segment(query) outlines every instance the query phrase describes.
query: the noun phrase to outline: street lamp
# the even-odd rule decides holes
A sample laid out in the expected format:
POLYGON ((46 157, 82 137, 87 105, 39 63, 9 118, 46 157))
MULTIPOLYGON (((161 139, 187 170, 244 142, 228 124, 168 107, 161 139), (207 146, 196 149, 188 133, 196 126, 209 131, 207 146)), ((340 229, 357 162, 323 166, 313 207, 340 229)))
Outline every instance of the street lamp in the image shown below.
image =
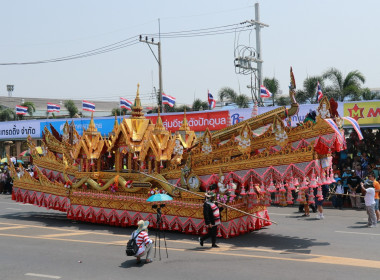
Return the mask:
POLYGON ((12 97, 12 93, 14 89, 14 85, 7 85, 8 97, 12 97))

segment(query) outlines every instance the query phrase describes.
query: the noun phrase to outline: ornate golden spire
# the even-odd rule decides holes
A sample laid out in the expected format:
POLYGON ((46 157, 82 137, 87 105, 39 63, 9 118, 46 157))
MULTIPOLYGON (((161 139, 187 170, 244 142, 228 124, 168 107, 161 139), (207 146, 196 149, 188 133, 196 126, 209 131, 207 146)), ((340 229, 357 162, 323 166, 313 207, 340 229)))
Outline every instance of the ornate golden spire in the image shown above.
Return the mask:
POLYGON ((114 130, 118 130, 117 129, 119 125, 117 118, 117 115, 115 111, 115 119, 114 126, 114 130))
POLYGON ((184 110, 184 117, 183 122, 180 128, 178 129, 181 131, 189 131, 190 129, 190 127, 188 125, 186 115, 186 107, 184 110))
POLYGON ((134 105, 132 108, 132 118, 144 118, 144 115, 142 111, 141 101, 139 95, 139 84, 137 84, 137 92, 135 100, 134 105))
POLYGON ((93 113, 92 111, 90 123, 87 130, 85 131, 89 133, 97 132, 97 131, 94 121, 93 117, 93 113))
POLYGON ((160 106, 158 106, 158 116, 157 121, 155 127, 155 131, 160 131, 165 130, 165 128, 162 122, 162 120, 160 116, 160 106))

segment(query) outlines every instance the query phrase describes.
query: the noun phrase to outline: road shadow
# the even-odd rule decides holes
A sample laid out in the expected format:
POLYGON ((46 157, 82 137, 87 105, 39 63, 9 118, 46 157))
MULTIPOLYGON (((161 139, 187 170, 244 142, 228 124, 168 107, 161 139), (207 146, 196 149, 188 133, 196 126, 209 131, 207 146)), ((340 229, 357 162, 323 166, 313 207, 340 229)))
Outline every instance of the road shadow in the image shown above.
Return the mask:
MULTIPOLYGON (((263 228, 252 232, 229 239, 222 239, 218 238, 218 242, 232 246, 232 248, 246 247, 259 248, 266 248, 274 250, 280 250, 288 252, 293 252, 306 253, 310 252, 312 247, 319 246, 329 246, 330 242, 320 242, 314 239, 303 238, 298 236, 294 236, 277 234, 273 234, 263 231, 267 228, 263 228)), ((58 227, 79 230, 106 232, 112 234, 125 235, 127 240, 136 228, 135 226, 124 227, 99 224, 73 220, 68 219, 65 213, 53 210, 47 210, 50 212, 19 212, 0 215, 0 218, 15 221, 23 221, 34 222, 41 225, 51 227, 58 227)), ((194 235, 189 235, 177 232, 166 231, 165 236, 168 243, 170 240, 177 241, 198 242, 198 236, 194 235)), ((136 266, 135 259, 123 262, 122 267, 129 267, 136 266)), ((193 248, 188 250, 196 250, 205 251, 210 249, 206 246, 201 248, 199 244, 193 248)), ((155 239, 155 229, 150 229, 149 233, 151 238, 155 239)), ((313 221, 316 219, 312 217, 302 217, 302 219, 313 221)), ((161 242, 165 242, 162 238, 161 242)), ((161 243, 162 247, 165 245, 161 243)))
POLYGON ((135 258, 129 260, 127 260, 120 264, 119 267, 124 268, 133 268, 137 267, 135 268, 141 267, 145 265, 145 261, 143 261, 140 263, 139 264, 137 263, 135 258))

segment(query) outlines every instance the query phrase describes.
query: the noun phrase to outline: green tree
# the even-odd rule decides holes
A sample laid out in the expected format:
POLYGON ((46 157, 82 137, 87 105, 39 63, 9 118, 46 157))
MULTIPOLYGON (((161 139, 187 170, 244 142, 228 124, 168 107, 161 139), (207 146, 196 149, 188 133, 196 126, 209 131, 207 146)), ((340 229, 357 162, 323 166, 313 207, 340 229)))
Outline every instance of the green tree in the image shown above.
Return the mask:
POLYGON ((65 108, 68 110, 70 118, 72 118, 79 112, 78 109, 75 104, 72 100, 66 100, 64 103, 65 108))
POLYGON ((325 87, 324 89, 323 77, 319 76, 312 76, 306 78, 303 83, 303 89, 299 90, 296 91, 296 96, 297 102, 301 104, 308 103, 317 103, 317 85, 319 81, 321 87, 324 94, 329 95, 324 91, 325 87))
POLYGON ((275 103, 279 106, 285 106, 290 104, 290 97, 288 96, 278 96, 275 101, 275 103))
POLYGON ((249 100, 248 96, 247 96, 243 94, 239 94, 241 95, 237 95, 234 103, 240 108, 248 108, 249 106, 249 100))
POLYGON ((272 94, 272 101, 274 107, 276 97, 278 93, 279 87, 279 81, 274 77, 272 78, 265 78, 263 82, 263 84, 272 94))
POLYGON ((219 98, 222 102, 226 100, 226 105, 228 105, 228 103, 235 103, 236 99, 238 95, 237 94, 232 88, 228 87, 224 87, 220 89, 218 93, 219 98))
POLYGON ((369 100, 380 99, 380 94, 377 92, 370 92, 372 91, 368 88, 364 88, 363 90, 362 88, 362 92, 361 94, 362 100, 369 100))
POLYGON ((199 100, 201 99, 198 99, 194 100, 194 101, 192 105, 192 109, 193 111, 208 110, 209 107, 208 102, 204 101, 199 100))
POLYGON ((33 113, 36 111, 35 106, 33 102, 28 101, 23 103, 20 105, 25 107, 29 108, 27 109, 29 116, 33 116, 33 113))
POLYGON ((249 99, 246 95, 242 94, 240 94, 238 95, 232 88, 226 87, 224 87, 219 90, 218 94, 220 101, 222 101, 227 100, 226 105, 231 104, 229 103, 234 103, 240 108, 248 108, 249 106, 249 99))
POLYGON ((192 108, 186 105, 182 105, 178 107, 177 108, 177 112, 184 112, 186 108, 187 113, 188 112, 192 110, 192 108))
POLYGON ((115 116, 115 113, 117 116, 126 115, 130 114, 130 110, 129 112, 128 110, 124 108, 120 108, 116 107, 117 108, 113 108, 111 112, 111 115, 114 116, 115 116))
POLYGON ((346 97, 350 97, 353 99, 359 98, 361 92, 361 85, 365 82, 365 78, 363 74, 357 70, 352 71, 348 73, 344 78, 342 72, 335 68, 331 68, 323 74, 323 78, 331 81, 332 85, 326 93, 337 100, 343 102, 346 97))
POLYGON ((3 107, 5 106, 0 106, 0 121, 10 121, 15 120, 15 118, 16 114, 15 114, 14 110, 13 110, 9 108, 3 107))

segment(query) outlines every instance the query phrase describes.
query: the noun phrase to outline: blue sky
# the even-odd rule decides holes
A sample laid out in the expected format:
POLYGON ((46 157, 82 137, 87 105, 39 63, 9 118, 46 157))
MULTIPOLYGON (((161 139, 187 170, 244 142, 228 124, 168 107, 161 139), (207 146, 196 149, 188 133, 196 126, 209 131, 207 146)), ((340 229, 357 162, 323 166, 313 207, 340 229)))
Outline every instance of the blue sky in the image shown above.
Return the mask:
MULTIPOLYGON (((158 17, 161 23, 161 33, 190 30, 235 24, 250 19, 254 19, 254 1, 239 0, 231 1, 172 1, 164 0, 130 1, 112 0, 108 1, 70 0, 62 1, 40 0, 1 1, 0 31, 2 39, 0 43, 0 63, 37 61, 71 55, 102 47, 141 34, 158 32, 158 17)), ((308 76, 319 75, 329 67, 336 67, 345 74, 353 70, 360 70, 366 78, 365 87, 380 88, 380 35, 380 21, 378 17, 380 1, 374 0, 353 1, 321 0, 259 0, 261 21, 270 26, 262 30, 263 77, 277 77, 284 93, 288 93, 289 67, 293 67, 298 89, 302 87, 303 80, 308 76)), ((0 66, 0 95, 7 95, 6 84, 15 84, 14 96, 27 97, 65 98, 110 101, 118 101, 120 96, 132 99, 139 82, 143 104, 153 103, 151 92, 154 86, 158 89, 158 66, 149 48, 142 43, 115 51, 86 58, 54 63, 20 66, 0 66)), ((196 97, 206 100, 208 88, 215 96, 221 88, 227 86, 241 93, 251 95, 247 85, 251 83, 249 76, 237 75, 233 64, 236 35, 232 33, 214 36, 162 39, 163 88, 166 93, 177 98, 178 104, 191 104, 196 97)), ((254 33, 240 33, 239 44, 255 46, 254 33)))

